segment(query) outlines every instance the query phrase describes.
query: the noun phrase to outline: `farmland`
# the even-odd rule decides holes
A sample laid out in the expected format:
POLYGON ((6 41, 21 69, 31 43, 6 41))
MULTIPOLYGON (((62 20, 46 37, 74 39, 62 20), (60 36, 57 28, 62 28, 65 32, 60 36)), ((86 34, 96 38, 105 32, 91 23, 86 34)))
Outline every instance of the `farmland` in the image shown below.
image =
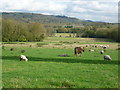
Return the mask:
POLYGON ((84 38, 75 38, 55 37, 48 37, 42 42, 4 42, 3 45, 6 46, 2 50, 2 76, 3 88, 118 88, 118 43, 113 42, 107 39, 84 38), (95 48, 95 47, 86 47, 84 52, 81 57, 79 55, 78 57, 74 56, 74 47, 79 46, 84 46, 86 45, 96 45, 99 47, 95 48), (102 50, 99 46, 100 44, 104 45, 108 45, 110 46, 106 51, 104 54, 100 54, 100 50, 102 50), (27 62, 19 61, 19 57, 21 54, 25 55, 28 57, 29 61, 27 62), (103 56, 107 54, 111 56, 112 60, 113 61, 104 61, 103 56), (70 56, 66 57, 60 57, 61 54, 67 54, 70 56), (96 51, 92 52, 89 52, 90 48, 94 49, 96 51), (10 51, 11 48, 14 48, 14 51, 10 51), (22 54, 21 50, 26 50, 22 54))

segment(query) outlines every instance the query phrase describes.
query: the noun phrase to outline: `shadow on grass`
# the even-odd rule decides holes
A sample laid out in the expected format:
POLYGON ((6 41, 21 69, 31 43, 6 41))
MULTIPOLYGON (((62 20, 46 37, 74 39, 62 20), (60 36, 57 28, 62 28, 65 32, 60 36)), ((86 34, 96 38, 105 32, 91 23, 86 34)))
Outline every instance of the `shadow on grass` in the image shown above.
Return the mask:
MULTIPOLYGON (((94 60, 82 59, 78 58, 80 59, 76 58, 75 59, 71 58, 64 58, 66 57, 62 58, 42 58, 32 57, 27 58, 30 60, 28 61, 38 61, 51 62, 58 62, 71 63, 80 63, 93 64, 116 64, 117 66, 118 62, 118 61, 110 61, 98 60, 94 60)), ((5 60, 18 60, 19 62, 19 60, 18 56, 3 56, 2 58, 3 62, 5 60)), ((120 63, 120 62, 119 62, 119 63, 120 63)))

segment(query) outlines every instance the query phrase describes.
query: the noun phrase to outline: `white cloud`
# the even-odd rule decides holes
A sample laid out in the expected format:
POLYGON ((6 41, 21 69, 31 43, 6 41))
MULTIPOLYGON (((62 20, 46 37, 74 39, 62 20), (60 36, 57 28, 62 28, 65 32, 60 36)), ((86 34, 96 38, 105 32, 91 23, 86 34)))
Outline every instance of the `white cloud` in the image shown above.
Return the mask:
POLYGON ((18 0, 20 1, 16 0, 4 0, 4 2, 3 0, 0 8, 4 10, 2 11, 7 10, 22 10, 37 11, 61 11, 65 9, 65 5, 60 4, 55 2, 47 2, 47 0, 42 1, 38 0, 18 0))
POLYGON ((13 11, 34 12, 48 14, 53 14, 64 15, 77 17, 81 19, 89 19, 94 20, 115 22, 117 21, 117 17, 116 19, 118 12, 118 1, 120 0, 2 0, 2 2, 0 4, 0 11, 13 11))

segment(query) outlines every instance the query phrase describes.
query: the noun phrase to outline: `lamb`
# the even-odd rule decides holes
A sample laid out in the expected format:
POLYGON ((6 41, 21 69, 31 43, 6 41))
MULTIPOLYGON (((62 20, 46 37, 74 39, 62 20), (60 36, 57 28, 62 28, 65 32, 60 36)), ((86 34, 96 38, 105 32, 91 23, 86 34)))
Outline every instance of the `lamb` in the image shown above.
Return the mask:
POLYGON ((107 47, 108 46, 103 46, 103 49, 106 49, 107 47))
POLYGON ((95 45, 95 48, 97 48, 97 45, 95 45))
POLYGON ((28 61, 27 57, 24 55, 20 55, 20 61, 23 60, 24 61, 28 61))
POLYGON ((11 48, 10 51, 13 51, 14 49, 15 48, 11 48))
POLYGON ((88 45, 85 46, 88 47, 88 45))
POLYGON ((93 52, 96 50, 91 49, 88 51, 93 52))
POLYGON ((111 61, 112 60, 110 56, 109 55, 105 55, 104 57, 104 61, 105 60, 111 61))
POLYGON ((103 47, 103 45, 100 45, 100 47, 103 47))
POLYGON ((102 50, 99 52, 102 54, 105 52, 102 50))

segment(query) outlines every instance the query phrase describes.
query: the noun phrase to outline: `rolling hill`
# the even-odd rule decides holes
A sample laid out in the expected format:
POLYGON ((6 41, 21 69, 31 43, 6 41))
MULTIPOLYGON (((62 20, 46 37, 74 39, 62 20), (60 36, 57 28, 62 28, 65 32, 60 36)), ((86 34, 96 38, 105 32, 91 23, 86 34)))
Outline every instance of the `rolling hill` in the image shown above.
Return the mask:
POLYGON ((64 24, 71 25, 69 24, 74 25, 81 25, 79 26, 83 25, 87 25, 85 24, 89 25, 93 23, 94 23, 94 22, 90 20, 85 20, 79 19, 72 17, 64 16, 56 15, 58 16, 52 15, 45 15, 41 14, 29 13, 24 13, 12 12, 14 13, 10 12, 12 13, 4 12, 2 13, 2 17, 8 19, 6 18, 10 19, 14 19, 20 21, 27 22, 25 23, 34 22, 38 22, 44 24, 49 24, 64 25, 64 24))

